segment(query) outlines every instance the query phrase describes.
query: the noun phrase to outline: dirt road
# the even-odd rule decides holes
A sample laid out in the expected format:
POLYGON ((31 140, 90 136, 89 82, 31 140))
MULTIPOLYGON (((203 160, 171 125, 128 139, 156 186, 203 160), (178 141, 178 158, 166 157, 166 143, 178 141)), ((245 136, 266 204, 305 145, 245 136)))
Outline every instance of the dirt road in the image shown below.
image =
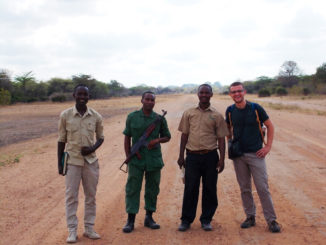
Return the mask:
MULTIPOLYGON (((91 241, 83 237, 83 192, 80 190, 78 244, 325 244, 326 240, 326 122, 325 117, 268 109, 267 110, 276 128, 275 140, 272 151, 267 158, 270 188, 278 217, 278 221, 282 224, 282 234, 272 234, 268 232, 256 191, 254 195, 257 206, 257 225, 247 230, 240 229, 239 225, 244 219, 239 190, 231 161, 227 160, 224 172, 219 176, 218 185, 219 206, 212 222, 214 230, 210 232, 204 232, 197 217, 190 230, 184 233, 177 231, 181 210, 183 187, 176 162, 180 135, 177 131, 178 122, 184 110, 197 103, 196 95, 185 95, 168 98, 158 98, 155 109, 158 113, 163 109, 168 111, 167 118, 172 137, 170 142, 162 145, 165 166, 162 173, 161 189, 158 202, 158 210, 154 217, 162 229, 152 231, 142 225, 145 213, 142 208, 136 218, 135 231, 129 234, 124 234, 121 229, 127 219, 124 209, 124 187, 127 175, 117 169, 124 159, 122 134, 126 113, 107 116, 104 121, 105 131, 105 142, 97 152, 100 163, 100 178, 97 195, 97 215, 95 228, 102 236, 101 240, 91 241)), ((0 244, 19 244, 23 245, 34 244, 64 244, 67 236, 64 208, 64 177, 57 175, 56 158, 57 137, 54 132, 43 137, 0 147, 0 155, 5 156, 12 162, 20 161, 0 167, 0 244)), ((232 103, 230 99, 214 97, 211 102, 219 111, 224 113, 226 106, 232 103)), ((100 102, 90 102, 90 105, 100 111, 110 104, 110 100, 100 102)), ((62 108, 48 109, 48 113, 55 117, 62 108)), ((20 113, 29 108, 21 109, 18 105, 8 109, 14 114, 14 108, 20 113)), ((0 109, 0 117, 9 116, 5 112, 8 108, 0 109)), ((139 98, 132 104, 124 105, 130 109, 137 105, 139 98)), ((200 215, 200 204, 196 216, 200 215)), ((145 206, 142 199, 141 207, 145 206)))

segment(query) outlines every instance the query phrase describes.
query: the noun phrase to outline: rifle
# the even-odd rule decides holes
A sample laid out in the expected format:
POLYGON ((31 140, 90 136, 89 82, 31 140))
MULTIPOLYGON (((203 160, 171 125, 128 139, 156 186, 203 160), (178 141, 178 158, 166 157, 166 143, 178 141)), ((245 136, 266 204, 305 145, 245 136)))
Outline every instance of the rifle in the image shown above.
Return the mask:
POLYGON ((138 140, 132 147, 130 153, 126 159, 122 164, 119 169, 124 172, 127 173, 128 167, 128 163, 135 154, 139 160, 140 158, 141 160, 141 156, 139 152, 139 151, 141 147, 145 146, 147 147, 149 142, 147 142, 147 138, 149 137, 156 127, 163 119, 164 117, 167 113, 167 111, 162 110, 162 116, 160 115, 158 115, 154 122, 150 124, 146 130, 144 131, 142 135, 138 140), (124 164, 126 164, 126 170, 123 169, 124 164))

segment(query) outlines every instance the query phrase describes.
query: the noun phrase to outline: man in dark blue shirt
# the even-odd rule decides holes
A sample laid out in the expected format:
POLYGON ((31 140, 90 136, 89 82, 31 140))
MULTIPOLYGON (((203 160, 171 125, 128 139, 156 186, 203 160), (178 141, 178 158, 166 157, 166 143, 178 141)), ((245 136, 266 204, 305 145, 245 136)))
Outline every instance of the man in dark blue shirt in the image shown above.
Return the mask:
POLYGON ((233 159, 237 180, 240 187, 243 207, 247 217, 245 221, 241 224, 241 228, 248 228, 255 225, 256 208, 252 194, 251 177, 252 175, 261 203, 265 219, 271 232, 280 232, 280 226, 276 221, 276 217, 271 196, 269 191, 268 182, 268 178, 266 169, 265 156, 270 152, 272 145, 274 132, 274 128, 272 123, 264 109, 260 105, 244 100, 246 92, 241 82, 235 82, 230 85, 229 94, 235 103, 227 108, 226 113, 226 121, 233 134, 233 139, 239 139, 241 148, 243 155, 233 159), (257 110, 260 122, 264 123, 267 129, 267 143, 263 147, 263 140, 257 120, 256 111, 257 110))

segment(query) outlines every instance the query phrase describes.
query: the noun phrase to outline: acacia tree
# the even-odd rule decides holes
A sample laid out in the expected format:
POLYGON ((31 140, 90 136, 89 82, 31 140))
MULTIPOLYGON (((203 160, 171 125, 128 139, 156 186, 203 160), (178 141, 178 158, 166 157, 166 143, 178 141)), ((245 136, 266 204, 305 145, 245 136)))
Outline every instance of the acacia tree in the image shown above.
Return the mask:
POLYGON ((279 74, 279 79, 285 87, 291 87, 299 82, 299 78, 298 77, 301 73, 301 71, 295 61, 285 61, 282 65, 279 74))

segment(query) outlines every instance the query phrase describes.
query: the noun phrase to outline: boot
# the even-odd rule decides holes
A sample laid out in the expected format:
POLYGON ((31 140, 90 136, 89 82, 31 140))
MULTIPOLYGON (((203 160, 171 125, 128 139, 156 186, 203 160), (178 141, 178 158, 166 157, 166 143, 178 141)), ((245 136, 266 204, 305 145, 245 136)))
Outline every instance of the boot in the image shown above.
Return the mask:
POLYGON ((135 218, 135 214, 128 214, 128 219, 126 224, 123 228, 123 232, 125 233, 129 233, 133 231, 134 227, 135 218))
POLYGON ((146 209, 146 214, 144 222, 144 226, 147 227, 151 228, 152 229, 159 229, 160 227, 160 225, 155 222, 152 217, 152 213, 151 211, 147 211, 146 209))

